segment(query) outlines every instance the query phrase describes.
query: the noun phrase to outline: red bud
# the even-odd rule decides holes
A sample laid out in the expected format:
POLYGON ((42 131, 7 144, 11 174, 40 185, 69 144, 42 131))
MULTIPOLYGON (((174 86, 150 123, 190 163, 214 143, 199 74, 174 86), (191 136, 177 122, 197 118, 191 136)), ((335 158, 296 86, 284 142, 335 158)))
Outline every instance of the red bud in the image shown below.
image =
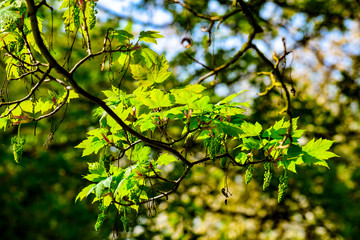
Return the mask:
POLYGON ((102 133, 102 135, 104 139, 107 143, 110 143, 109 139, 103 134, 105 133, 102 133))
POLYGON ((144 176, 142 175, 144 174, 142 174, 137 170, 136 169, 136 174, 140 177, 144 176))
POLYGON ((272 150, 275 145, 272 145, 268 150, 268 154, 270 154, 272 150))
POLYGON ((28 119, 28 116, 26 115, 24 116, 14 116, 11 118, 16 119, 24 119, 24 120, 28 119))
POLYGON ((141 47, 138 43, 134 46, 134 50, 137 50, 141 48, 141 47))

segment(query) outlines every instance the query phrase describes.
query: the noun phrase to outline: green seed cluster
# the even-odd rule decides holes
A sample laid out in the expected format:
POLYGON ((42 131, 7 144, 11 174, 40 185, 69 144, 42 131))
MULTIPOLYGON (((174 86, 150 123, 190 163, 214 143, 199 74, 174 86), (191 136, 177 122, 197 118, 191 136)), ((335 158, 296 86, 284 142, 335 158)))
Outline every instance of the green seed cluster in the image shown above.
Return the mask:
POLYGON ((90 1, 91 14, 90 13, 89 20, 89 28, 92 29, 95 27, 96 23, 96 16, 95 16, 97 13, 97 11, 95 7, 96 5, 95 1, 90 1))
POLYGON ((121 220, 123 224, 124 230, 125 232, 129 232, 130 228, 130 219, 128 217, 124 216, 123 217, 122 215, 121 220))
POLYGON ((106 209, 103 205, 103 204, 102 202, 99 206, 99 210, 101 211, 100 215, 99 213, 97 219, 95 226, 95 230, 98 231, 101 227, 106 217, 105 210, 106 209))
POLYGON ((21 136, 16 136, 12 137, 11 141, 13 145, 13 149, 14 159, 16 163, 22 162, 21 161, 22 159, 23 147, 25 143, 25 138, 21 136))
POLYGON ((284 175, 280 176, 278 190, 278 202, 280 203, 284 198, 286 194, 288 186, 288 178, 284 172, 284 175))
POLYGON ((109 154, 102 154, 100 157, 99 161, 101 165, 103 165, 107 173, 109 173, 111 162, 111 155, 109 154))
POLYGON ((245 181, 247 185, 251 180, 252 180, 254 167, 253 167, 250 165, 247 169, 245 175, 245 181))
POLYGON ((216 155, 219 154, 219 153, 221 149, 221 138, 219 137, 211 137, 207 139, 204 142, 205 147, 206 147, 211 160, 212 160, 214 163, 216 159, 216 155))
POLYGON ((106 214, 104 212, 100 212, 102 213, 98 214, 97 220, 95 226, 95 230, 98 231, 101 227, 106 217, 106 214))
POLYGON ((268 162, 267 161, 264 165, 265 172, 264 173, 263 192, 264 191, 265 191, 269 188, 272 176, 271 169, 271 164, 268 162))

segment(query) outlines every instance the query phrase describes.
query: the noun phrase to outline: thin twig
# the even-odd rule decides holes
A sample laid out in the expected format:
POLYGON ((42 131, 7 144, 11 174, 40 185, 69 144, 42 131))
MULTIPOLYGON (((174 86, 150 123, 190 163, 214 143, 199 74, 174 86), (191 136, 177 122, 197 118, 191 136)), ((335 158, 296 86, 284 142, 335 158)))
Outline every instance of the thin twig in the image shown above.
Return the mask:
POLYGON ((199 78, 198 83, 199 84, 203 82, 204 80, 217 73, 225 69, 236 62, 247 50, 251 48, 253 39, 255 38, 256 32, 254 31, 248 35, 248 40, 242 47, 229 61, 224 64, 213 69, 213 70, 199 78))
POLYGON ((69 96, 71 87, 66 87, 66 91, 67 91, 66 95, 64 99, 61 103, 61 104, 56 107, 53 111, 47 114, 41 116, 35 119, 34 120, 34 121, 38 121, 44 118, 46 118, 53 115, 63 107, 67 101, 69 96))
POLYGON ((30 98, 33 94, 40 86, 44 81, 49 74, 52 68, 53 67, 49 67, 37 84, 31 89, 28 95, 24 97, 24 98, 9 102, 0 102, 0 107, 2 106, 6 106, 15 104, 20 103, 30 98))
POLYGON ((199 64, 205 68, 210 71, 213 70, 213 69, 207 66, 196 59, 189 54, 185 52, 185 55, 195 62, 199 64))
POLYGON ((289 121, 290 125, 281 143, 277 148, 278 149, 282 149, 290 147, 292 143, 292 136, 293 120, 292 122, 293 117, 291 109, 291 103, 290 94, 284 81, 283 75, 280 72, 278 66, 281 58, 282 59, 287 55, 286 51, 280 59, 279 57, 278 59, 274 53, 273 57, 276 62, 275 66, 259 49, 258 49, 256 45, 252 44, 251 46, 257 53, 264 62, 270 67, 271 67, 273 72, 281 84, 282 87, 285 93, 285 98, 286 100, 284 109, 280 111, 282 112, 286 112, 289 117, 289 121), (289 143, 285 145, 283 145, 287 139, 289 139, 289 143))

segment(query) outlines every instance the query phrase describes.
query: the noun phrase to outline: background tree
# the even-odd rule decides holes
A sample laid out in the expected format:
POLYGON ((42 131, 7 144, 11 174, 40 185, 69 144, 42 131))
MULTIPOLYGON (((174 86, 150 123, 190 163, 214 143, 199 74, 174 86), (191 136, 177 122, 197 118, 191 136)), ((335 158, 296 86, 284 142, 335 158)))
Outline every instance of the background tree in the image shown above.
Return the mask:
MULTIPOLYGON (((220 99, 214 93, 224 95, 251 86, 243 82, 252 83, 255 92, 264 92, 267 86, 271 86, 271 68, 265 58, 276 65, 271 52, 276 49, 278 56, 287 55, 287 68, 279 64, 279 72, 284 78, 289 90, 294 86, 296 96, 291 98, 292 115, 301 117, 299 123, 307 129, 306 136, 309 140, 314 136, 337 140, 336 153, 342 157, 339 163, 332 165, 330 172, 319 169, 298 168, 299 176, 291 175, 288 197, 283 204, 276 205, 276 192, 277 182, 273 182, 268 193, 261 195, 262 170, 255 172, 254 180, 248 185, 241 184, 243 169, 231 168, 226 178, 232 194, 226 207, 219 183, 224 181, 224 171, 212 164, 194 169, 182 183, 177 193, 169 196, 169 200, 161 202, 157 209, 161 211, 155 218, 140 218, 140 223, 132 237, 137 238, 150 238, 157 234, 171 238, 207 236, 216 239, 222 237, 227 239, 243 237, 250 238, 330 238, 350 238, 356 235, 359 216, 355 206, 358 195, 356 188, 358 125, 358 59, 354 47, 358 42, 350 40, 358 31, 358 5, 354 1, 325 3, 320 1, 299 2, 275 2, 257 1, 233 6, 228 2, 169 2, 159 5, 150 0, 136 5, 147 10, 161 6, 172 14, 174 26, 180 33, 192 38, 192 47, 176 56, 170 65, 176 76, 164 84, 165 90, 200 81, 203 85, 211 87, 208 93, 214 103, 220 99), (338 54, 339 62, 330 60, 338 46, 345 49, 338 54), (333 48, 326 47, 335 31, 333 48), (261 51, 250 45, 251 38, 261 51), (330 84, 336 80, 338 88, 330 84), (351 156, 344 165, 345 156, 351 156), (286 41, 281 41, 281 36, 286 36, 286 41), (315 69, 305 71, 305 66, 315 69), (323 9, 318 14, 314 9, 323 9), (224 36, 222 32, 231 33, 224 36), (211 173, 210 180, 207 173, 211 173)), ((2 211, 4 222, 3 232, 7 238, 20 238, 19 228, 27 237, 34 233, 35 238, 69 238, 84 237, 85 233, 98 237, 97 233, 87 233, 97 217, 88 217, 89 212, 78 213, 85 205, 73 205, 73 200, 80 189, 75 184, 85 186, 79 178, 79 172, 86 174, 86 160, 81 161, 79 152, 73 151, 72 147, 84 139, 86 128, 97 125, 97 119, 89 119, 93 107, 81 99, 71 102, 64 122, 60 111, 50 122, 39 121, 36 127, 36 138, 27 134, 24 158, 21 167, 10 161, 12 153, 3 159, 2 180, 10 183, 2 185, 6 210, 2 211), (44 153, 41 143, 51 140, 52 132, 57 129, 49 150, 61 149, 62 154, 49 152, 44 153), (37 214, 36 218, 31 217, 33 211, 37 214), (58 122, 62 122, 61 128, 57 128, 58 122), (46 135, 50 128, 50 138, 46 135)), ((96 58, 76 71, 75 79, 95 92, 99 91, 98 87, 109 86, 109 80, 116 86, 123 77, 121 88, 131 92, 135 87, 130 79, 132 72, 114 63, 110 71, 101 72, 92 66, 103 64, 108 71, 109 62, 96 58)), ((264 126, 269 126, 282 117, 278 112, 284 107, 284 89, 275 85, 269 94, 254 100, 249 118, 258 121, 264 126)), ((45 34, 51 35, 51 24, 53 24, 54 40, 51 44, 56 57, 69 66, 73 66, 72 58, 63 60, 64 50, 79 58, 84 56, 81 41, 72 46, 74 35, 61 34, 61 22, 50 21, 49 12, 43 5, 38 11, 45 16, 45 34)), ((100 46, 107 29, 114 26, 114 20, 92 30, 92 44, 98 42, 100 46)), ((14 132, 9 136, 4 135, 2 149, 9 149, 11 136, 16 134, 17 128, 9 128, 14 132)), ((24 92, 19 81, 5 81, 22 96, 24 92)), ((107 235, 114 222, 108 219, 100 234, 107 235)), ((11 91, 11 99, 18 99, 16 92, 11 91)), ((22 127, 23 134, 34 129, 22 127)), ((54 11, 54 19, 59 19, 58 12, 54 11)), ((56 93, 61 91, 51 86, 56 93)))

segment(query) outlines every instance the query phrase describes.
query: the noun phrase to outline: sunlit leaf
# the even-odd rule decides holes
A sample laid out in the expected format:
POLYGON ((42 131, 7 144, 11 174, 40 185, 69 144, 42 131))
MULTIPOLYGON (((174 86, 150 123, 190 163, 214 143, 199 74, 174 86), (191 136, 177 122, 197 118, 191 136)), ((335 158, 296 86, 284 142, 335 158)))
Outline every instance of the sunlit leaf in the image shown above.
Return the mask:
POLYGON ((161 35, 160 35, 158 31, 141 31, 139 37, 139 41, 149 42, 157 44, 157 43, 156 39, 159 38, 165 38, 161 35))
POLYGON ((165 166, 171 163, 172 162, 174 162, 178 160, 172 155, 170 155, 166 153, 162 155, 157 159, 156 163, 159 165, 165 165, 165 166))
POLYGON ((82 200, 90 194, 94 189, 96 185, 97 184, 91 184, 89 185, 81 190, 81 191, 77 196, 75 200, 76 203, 78 199, 79 200, 81 201, 82 200))

